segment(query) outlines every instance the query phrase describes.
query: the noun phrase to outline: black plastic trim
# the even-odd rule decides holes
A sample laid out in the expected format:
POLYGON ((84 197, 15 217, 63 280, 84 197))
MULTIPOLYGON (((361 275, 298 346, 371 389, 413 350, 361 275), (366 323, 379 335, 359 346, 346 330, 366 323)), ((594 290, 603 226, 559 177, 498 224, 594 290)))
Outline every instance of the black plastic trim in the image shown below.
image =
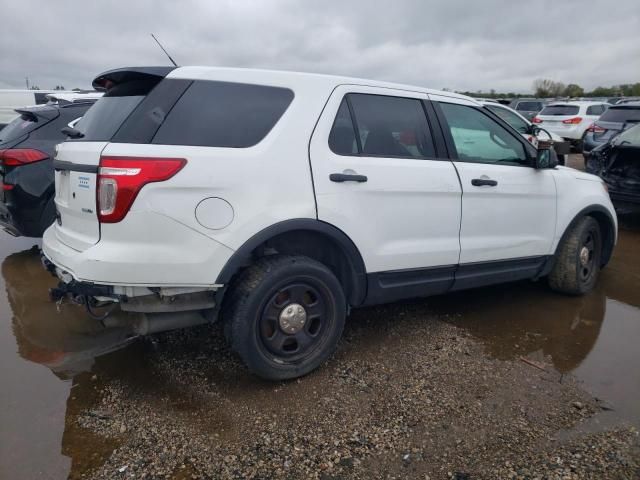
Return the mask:
POLYGON ((326 236, 337 244, 348 260, 351 279, 349 304, 356 306, 363 303, 366 293, 366 269, 361 255, 354 243, 346 234, 334 226, 316 219, 306 219, 302 218, 283 221, 270 226, 252 236, 235 252, 227 262, 216 279, 217 284, 226 285, 240 269, 251 264, 253 260, 252 254, 256 248, 278 235, 288 232, 299 231, 308 231, 320 233, 326 236))
POLYGON ((547 260, 548 256, 535 256, 522 258, 494 261, 468 263, 459 265, 455 275, 455 280, 453 285, 451 291, 461 290, 514 281, 536 278, 547 260))
POLYGON ((98 173, 99 167, 98 165, 78 164, 71 162, 59 160, 54 160, 53 163, 54 170, 59 171, 63 170, 68 171, 73 171, 87 173, 98 173))
POLYGON ((456 265, 438 267, 370 273, 367 277, 367 295, 364 305, 377 305, 412 298, 416 298, 447 293, 453 285, 456 265))

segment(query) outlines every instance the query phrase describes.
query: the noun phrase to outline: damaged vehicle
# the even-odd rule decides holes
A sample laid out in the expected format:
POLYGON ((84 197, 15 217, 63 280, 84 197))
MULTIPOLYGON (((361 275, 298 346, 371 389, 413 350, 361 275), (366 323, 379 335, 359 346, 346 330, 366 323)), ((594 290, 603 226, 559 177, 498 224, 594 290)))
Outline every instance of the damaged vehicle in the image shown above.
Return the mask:
POLYGON ((587 172, 597 175, 603 179, 608 188, 610 197, 617 211, 622 214, 635 213, 640 213, 640 123, 613 137, 606 143, 595 148, 587 155, 586 168, 587 172))
POLYGON ((70 139, 59 145, 54 159, 56 222, 43 234, 43 263, 61 282, 50 292, 53 300, 71 299, 83 305, 91 316, 102 319, 112 310, 169 315, 153 321, 150 330, 169 329, 221 319, 228 342, 254 374, 278 381, 307 374, 327 360, 336 349, 350 309, 511 281, 545 279, 554 291, 577 296, 593 290, 601 268, 608 264, 617 238, 617 218, 601 178, 560 165, 548 145, 536 148, 514 128, 470 97, 417 87, 360 79, 292 72, 203 67, 137 67, 112 70, 97 76, 92 85, 107 92, 70 131, 70 139))

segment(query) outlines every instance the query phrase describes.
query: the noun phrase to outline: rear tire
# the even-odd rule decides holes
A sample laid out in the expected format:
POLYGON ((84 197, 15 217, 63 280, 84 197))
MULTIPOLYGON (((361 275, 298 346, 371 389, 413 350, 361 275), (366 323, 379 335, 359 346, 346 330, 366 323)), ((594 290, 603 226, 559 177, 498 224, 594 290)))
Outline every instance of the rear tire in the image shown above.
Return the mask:
POLYGON ((276 255, 262 258, 243 271, 231 285, 224 302, 222 313, 226 336, 233 350, 237 352, 252 373, 269 380, 285 380, 305 375, 315 369, 327 360, 335 350, 343 330, 346 314, 346 300, 341 284, 335 276, 326 266, 307 257, 276 255))
POLYGON ((602 238, 599 225, 593 217, 585 216, 574 225, 562 241, 556 257, 554 266, 548 278, 549 284, 553 290, 567 294, 580 295, 587 293, 593 289, 596 283, 600 267, 602 247, 602 238))

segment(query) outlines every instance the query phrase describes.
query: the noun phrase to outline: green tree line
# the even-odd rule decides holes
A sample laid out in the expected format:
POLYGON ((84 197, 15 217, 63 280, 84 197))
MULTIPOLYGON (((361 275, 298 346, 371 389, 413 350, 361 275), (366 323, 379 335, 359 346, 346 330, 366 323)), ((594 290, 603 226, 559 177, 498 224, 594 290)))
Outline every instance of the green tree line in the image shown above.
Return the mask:
MULTIPOLYGON (((633 96, 640 96, 640 82, 629 84, 623 84, 606 87, 600 86, 590 91, 585 91, 585 89, 579 85, 574 83, 566 84, 548 79, 535 79, 532 86, 533 96, 540 98, 571 97, 602 97, 633 96)), ((458 92, 469 96, 489 98, 516 98, 530 96, 530 94, 518 94, 514 92, 497 92, 493 89, 488 92, 477 91, 475 92, 458 92)))

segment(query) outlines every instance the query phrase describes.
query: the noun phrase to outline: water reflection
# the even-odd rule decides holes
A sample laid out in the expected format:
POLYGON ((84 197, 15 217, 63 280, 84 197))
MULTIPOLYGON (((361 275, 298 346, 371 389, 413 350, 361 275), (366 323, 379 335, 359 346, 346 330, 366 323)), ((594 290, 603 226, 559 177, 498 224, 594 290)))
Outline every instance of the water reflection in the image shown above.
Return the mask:
POLYGON ((2 275, 4 279, 9 303, 12 313, 12 325, 19 353, 23 358, 46 366, 61 378, 70 378, 81 372, 90 371, 96 357, 125 346, 132 341, 133 335, 130 320, 125 315, 115 316, 110 319, 110 327, 105 327, 99 322, 89 318, 83 309, 75 305, 64 304, 57 307, 48 300, 46 293, 49 288, 55 284, 55 280, 44 272, 36 250, 27 250, 7 256, 2 263, 2 275))

